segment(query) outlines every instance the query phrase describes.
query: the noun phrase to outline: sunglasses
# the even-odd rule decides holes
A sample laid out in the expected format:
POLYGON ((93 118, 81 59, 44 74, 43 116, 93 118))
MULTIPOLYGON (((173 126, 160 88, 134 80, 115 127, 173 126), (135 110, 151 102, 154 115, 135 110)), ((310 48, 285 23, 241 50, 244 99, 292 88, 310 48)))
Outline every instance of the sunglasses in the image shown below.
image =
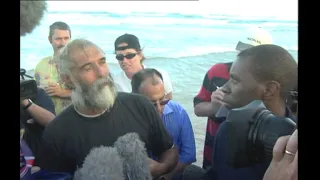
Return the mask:
POLYGON ((120 54, 116 55, 116 59, 119 61, 123 61, 124 59, 125 58, 130 60, 131 59, 135 57, 138 53, 130 53, 126 55, 124 55, 120 54))
MULTIPOLYGON (((162 100, 158 103, 162 106, 165 105, 171 100, 169 99, 164 99, 166 100, 162 100)), ((157 102, 155 101, 151 101, 154 106, 157 106, 157 102)))

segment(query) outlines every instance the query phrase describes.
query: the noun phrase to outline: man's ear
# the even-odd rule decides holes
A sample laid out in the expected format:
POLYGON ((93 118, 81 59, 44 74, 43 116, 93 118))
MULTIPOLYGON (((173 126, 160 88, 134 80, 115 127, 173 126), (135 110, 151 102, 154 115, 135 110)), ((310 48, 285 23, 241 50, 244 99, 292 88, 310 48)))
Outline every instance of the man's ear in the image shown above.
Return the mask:
POLYGON ((52 39, 49 35, 48 38, 49 41, 51 45, 52 43, 52 39))
POLYGON ((281 87, 279 83, 275 81, 269 81, 264 83, 264 95, 263 93, 264 99, 271 99, 280 94, 280 89, 281 87))

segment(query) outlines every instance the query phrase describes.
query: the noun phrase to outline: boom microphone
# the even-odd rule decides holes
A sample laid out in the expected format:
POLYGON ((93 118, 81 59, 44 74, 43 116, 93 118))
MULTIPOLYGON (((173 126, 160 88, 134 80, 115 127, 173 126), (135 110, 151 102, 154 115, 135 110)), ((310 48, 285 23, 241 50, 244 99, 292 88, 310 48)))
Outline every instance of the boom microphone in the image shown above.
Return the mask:
POLYGON ((127 175, 127 180, 152 180, 152 178, 148 164, 148 157, 147 152, 145 148, 145 144, 140 140, 138 134, 136 133, 129 133, 125 135, 118 138, 114 145, 123 161, 124 162, 123 167, 124 173, 126 177, 127 175))
POLYGON ((44 13, 47 9, 47 5, 46 1, 36 0, 29 0, 27 1, 20 1, 20 36, 24 36, 27 34, 32 32, 35 27, 39 24, 41 19, 42 19, 44 13))
POLYGON ((86 157, 84 162, 82 168, 77 170, 74 175, 74 180, 123 180, 125 179, 123 173, 123 161, 120 157, 115 147, 106 147, 102 146, 97 148, 93 148, 90 152, 86 157))

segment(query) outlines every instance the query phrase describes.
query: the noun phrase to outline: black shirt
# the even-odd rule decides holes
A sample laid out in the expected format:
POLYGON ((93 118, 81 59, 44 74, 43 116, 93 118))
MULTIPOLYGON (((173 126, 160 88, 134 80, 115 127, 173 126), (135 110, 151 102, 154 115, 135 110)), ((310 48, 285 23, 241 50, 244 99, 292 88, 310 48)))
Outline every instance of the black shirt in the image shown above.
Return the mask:
MULTIPOLYGON (((26 111, 22 110, 22 108, 20 108, 20 129, 24 129, 25 131, 23 137, 23 139, 29 147, 35 157, 35 165, 37 165, 37 161, 40 145, 41 147, 41 141, 44 128, 43 126, 37 123, 37 120, 33 120, 31 124, 29 120, 32 119, 31 115, 26 111)), ((42 88, 38 88, 37 91, 36 100, 35 98, 34 103, 43 108, 55 114, 55 110, 53 101, 51 99, 42 88)))
POLYGON ((85 117, 76 112, 73 105, 70 106, 58 115, 47 127, 43 135, 44 145, 39 164, 41 168, 49 171, 74 173, 77 167, 81 167, 86 156, 93 147, 102 146, 112 146, 118 137, 122 136, 130 132, 135 132, 139 135, 141 140, 145 143, 147 151, 159 156, 165 151, 173 146, 173 140, 167 132, 158 113, 149 100, 142 96, 120 92, 117 97, 114 106, 108 111, 97 117, 85 117))

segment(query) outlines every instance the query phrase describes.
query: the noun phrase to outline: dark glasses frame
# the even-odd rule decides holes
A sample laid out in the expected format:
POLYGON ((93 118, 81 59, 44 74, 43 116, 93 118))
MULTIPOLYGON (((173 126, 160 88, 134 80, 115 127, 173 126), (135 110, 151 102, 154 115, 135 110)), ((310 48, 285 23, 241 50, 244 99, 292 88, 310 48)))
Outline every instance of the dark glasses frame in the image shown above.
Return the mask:
MULTIPOLYGON (((171 99, 165 99, 163 101, 162 99, 159 103, 161 106, 162 104, 162 106, 167 104, 170 100, 171 99)), ((156 107, 157 106, 157 102, 155 101, 151 101, 152 104, 156 107)))
POLYGON ((130 60, 136 56, 136 55, 140 53, 129 53, 125 55, 121 54, 116 55, 116 59, 119 61, 123 61, 124 59, 125 58, 129 60, 130 60))

